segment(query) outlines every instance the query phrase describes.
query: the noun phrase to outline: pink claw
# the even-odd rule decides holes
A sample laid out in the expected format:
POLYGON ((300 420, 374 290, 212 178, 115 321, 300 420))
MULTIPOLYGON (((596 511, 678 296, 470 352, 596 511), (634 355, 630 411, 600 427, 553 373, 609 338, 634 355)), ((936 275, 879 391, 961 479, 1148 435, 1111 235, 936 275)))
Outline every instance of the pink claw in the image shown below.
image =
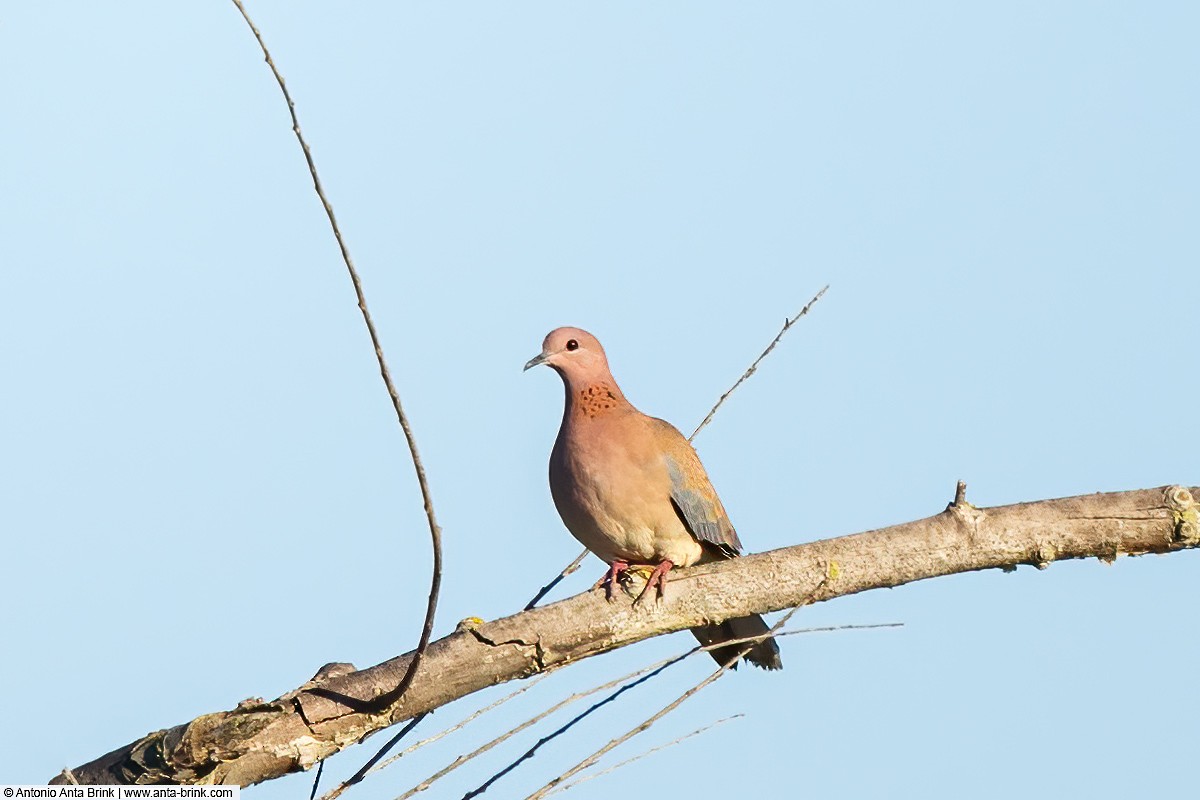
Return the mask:
POLYGON ((653 587, 657 589, 657 598, 660 599, 664 597, 664 590, 667 580, 667 574, 674 566, 673 562, 669 560, 664 560, 655 567, 648 578, 645 586, 633 603, 638 604, 650 591, 653 587))
POLYGON ((606 589, 606 599, 612 601, 614 597, 614 587, 619 580, 620 574, 624 572, 629 568, 629 563, 619 560, 611 563, 609 568, 604 575, 592 588, 594 590, 603 587, 606 589))

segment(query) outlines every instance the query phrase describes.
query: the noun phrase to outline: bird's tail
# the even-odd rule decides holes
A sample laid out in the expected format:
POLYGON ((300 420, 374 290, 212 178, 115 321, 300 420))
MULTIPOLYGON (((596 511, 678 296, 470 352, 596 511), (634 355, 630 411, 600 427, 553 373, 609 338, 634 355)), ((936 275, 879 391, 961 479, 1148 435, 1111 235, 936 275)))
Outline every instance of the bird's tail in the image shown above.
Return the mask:
MULTIPOLYGON (((692 628, 691 631, 702 645, 706 646, 758 636, 768 632, 769 628, 761 616, 751 615, 744 617, 730 619, 721 623, 692 628)), ((713 649, 708 651, 717 662, 723 666, 729 663, 732 668, 736 668, 736 661, 740 653, 748 647, 750 648, 745 654, 745 659, 756 666, 769 670, 782 669, 782 663, 779 647, 773 638, 767 638, 755 643, 743 642, 713 649)))

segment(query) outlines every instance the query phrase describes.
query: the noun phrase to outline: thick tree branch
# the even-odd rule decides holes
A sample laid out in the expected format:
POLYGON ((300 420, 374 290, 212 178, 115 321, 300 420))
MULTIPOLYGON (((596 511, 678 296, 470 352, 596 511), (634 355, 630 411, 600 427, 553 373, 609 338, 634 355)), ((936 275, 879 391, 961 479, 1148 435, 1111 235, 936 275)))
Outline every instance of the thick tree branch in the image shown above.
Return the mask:
MULTIPOLYGON (((489 686, 524 677, 655 636, 745 614, 760 613, 949 574, 1027 564, 1043 568, 1056 560, 1174 552, 1200 545, 1200 509, 1194 499, 1200 488, 1173 487, 1083 496, 985 509, 972 507, 961 494, 944 512, 926 519, 869 532, 809 543, 683 571, 671 581, 666 602, 635 607, 625 602, 610 604, 596 591, 481 625, 468 625, 430 645, 409 690, 397 705, 377 714, 372 701, 395 687, 412 659, 411 653, 348 675, 334 669, 274 702, 250 703, 151 734, 71 771, 78 783, 109 784, 164 782, 252 784, 307 768, 372 733, 489 686)), ((65 773, 52 782, 68 782, 65 773)))

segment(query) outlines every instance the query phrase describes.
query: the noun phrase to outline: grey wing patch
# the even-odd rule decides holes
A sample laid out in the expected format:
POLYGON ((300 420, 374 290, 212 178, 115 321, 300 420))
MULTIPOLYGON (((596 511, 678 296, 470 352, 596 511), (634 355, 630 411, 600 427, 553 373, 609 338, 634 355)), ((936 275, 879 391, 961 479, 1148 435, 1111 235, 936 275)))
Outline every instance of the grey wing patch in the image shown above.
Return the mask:
POLYGON ((677 512, 693 536, 703 544, 708 544, 726 557, 734 557, 740 554, 741 545, 733 526, 721 509, 702 493, 688 487, 683 472, 672 457, 668 455, 665 459, 671 483, 671 500, 677 512))

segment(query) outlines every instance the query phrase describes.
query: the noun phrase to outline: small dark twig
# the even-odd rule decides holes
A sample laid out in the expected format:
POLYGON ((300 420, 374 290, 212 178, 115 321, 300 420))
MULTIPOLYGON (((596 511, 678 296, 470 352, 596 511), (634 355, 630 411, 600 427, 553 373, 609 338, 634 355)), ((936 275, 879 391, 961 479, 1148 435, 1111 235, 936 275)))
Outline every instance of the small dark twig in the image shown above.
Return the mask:
POLYGON ((542 587, 538 592, 524 608, 523 610, 527 611, 532 609, 563 579, 577 570, 590 551, 585 548, 580 554, 551 581, 542 587))
POLYGON ((772 352, 784 335, 796 322, 807 314, 812 306, 825 294, 830 286, 826 285, 793 317, 785 321, 781 330, 767 347, 733 385, 733 386, 722 395, 706 416, 688 438, 689 442, 711 421, 717 411, 730 395, 746 380, 756 371, 760 363, 772 352))
MULTIPOLYGON (((427 478, 416 444, 415 437, 389 370, 378 334, 368 308, 361 281, 337 222, 333 208, 324 191, 311 150, 302 132, 293 100, 260 32, 249 16, 241 0, 232 0, 253 34, 288 106, 293 131, 302 150, 316 193, 322 204, 354 288, 357 302, 375 352, 381 375, 407 443, 420 489, 431 538, 433 570, 424 623, 417 647, 404 675, 396 688, 375 698, 375 707, 381 710, 398 701, 414 680, 420 663, 431 639, 442 578, 441 530, 437 522, 427 478)), ((386 753, 386 749, 373 758, 372 763, 386 753)))
POLYGON ((362 781, 375 765, 381 759, 405 736, 410 732, 427 716, 433 712, 425 712, 414 717, 349 778, 340 783, 337 787, 323 796, 321 800, 336 800, 345 790, 362 781))
POLYGON ((323 774, 323 769, 325 760, 321 760, 318 764, 317 769, 315 772, 311 789, 309 800, 315 800, 319 787, 321 778, 323 774))

